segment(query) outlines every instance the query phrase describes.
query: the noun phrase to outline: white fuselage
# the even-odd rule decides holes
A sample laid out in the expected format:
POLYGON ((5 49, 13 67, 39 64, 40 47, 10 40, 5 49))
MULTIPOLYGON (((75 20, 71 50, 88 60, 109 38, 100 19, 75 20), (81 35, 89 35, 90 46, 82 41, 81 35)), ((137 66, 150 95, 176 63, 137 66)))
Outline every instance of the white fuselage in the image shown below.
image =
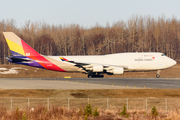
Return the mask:
POLYGON ((63 57, 69 60, 70 61, 74 61, 80 63, 87 63, 93 65, 100 65, 112 67, 123 67, 125 71, 141 71, 158 70, 165 69, 174 66, 176 63, 177 62, 161 53, 153 52, 144 52, 138 53, 140 52, 135 52, 133 53, 120 53, 104 55, 97 55, 79 56, 48 56, 57 61, 59 61, 59 65, 58 66, 66 70, 67 71, 74 71, 74 72, 78 71, 78 67, 75 67, 74 65, 74 63, 69 63, 65 61, 63 61, 58 57, 63 57), (72 67, 72 69, 70 68, 72 67))

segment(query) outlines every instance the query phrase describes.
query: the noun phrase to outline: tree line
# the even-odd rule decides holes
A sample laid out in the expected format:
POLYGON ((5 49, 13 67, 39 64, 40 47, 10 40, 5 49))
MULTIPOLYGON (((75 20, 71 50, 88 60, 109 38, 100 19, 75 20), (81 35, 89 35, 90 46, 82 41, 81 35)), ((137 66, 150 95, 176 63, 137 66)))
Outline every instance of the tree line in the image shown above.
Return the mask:
POLYGON ((20 27, 16 26, 16 22, 14 19, 4 20, 0 20, 0 64, 5 64, 9 63, 4 58, 11 55, 11 54, 4 37, 2 32, 7 31, 11 31, 15 33, 27 43, 40 53, 46 55, 99 55, 115 53, 130 52, 161 52, 166 54, 167 56, 177 60, 180 58, 180 51, 179 46, 180 42, 180 21, 176 17, 168 18, 162 15, 162 16, 156 18, 149 16, 141 17, 143 16, 133 16, 126 21, 121 20, 116 22, 114 22, 111 26, 107 21, 107 25, 103 26, 97 23, 93 26, 89 28, 84 27, 77 24, 67 24, 51 25, 44 22, 36 22, 26 21, 25 24, 20 27))

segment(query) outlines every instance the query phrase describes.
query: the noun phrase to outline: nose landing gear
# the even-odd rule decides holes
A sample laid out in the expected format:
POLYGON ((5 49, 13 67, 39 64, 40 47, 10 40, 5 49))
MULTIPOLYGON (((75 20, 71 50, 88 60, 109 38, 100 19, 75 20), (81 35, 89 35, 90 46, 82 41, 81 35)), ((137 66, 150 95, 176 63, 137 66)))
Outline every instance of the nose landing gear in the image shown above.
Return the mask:
POLYGON ((156 78, 160 78, 160 71, 162 70, 158 70, 156 76, 156 78))
POLYGON ((157 74, 156 77, 159 78, 160 76, 160 74, 157 74))

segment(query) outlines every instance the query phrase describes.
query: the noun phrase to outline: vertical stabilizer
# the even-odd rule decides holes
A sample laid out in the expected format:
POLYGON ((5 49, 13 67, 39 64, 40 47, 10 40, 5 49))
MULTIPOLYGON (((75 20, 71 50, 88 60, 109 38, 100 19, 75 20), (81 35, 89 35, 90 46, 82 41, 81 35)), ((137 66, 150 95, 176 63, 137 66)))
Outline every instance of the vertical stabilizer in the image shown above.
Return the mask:
POLYGON ((40 56, 40 54, 31 47, 20 38, 15 34, 12 32, 3 32, 4 35, 10 49, 13 56, 40 56))
POLYGON ((10 49, 13 56, 9 57, 8 58, 9 61, 14 63, 27 65, 30 66, 36 67, 43 68, 51 70, 64 72, 66 71, 62 69, 48 60, 43 56, 41 55, 35 50, 20 38, 15 34, 12 32, 3 32, 4 35, 8 45, 10 49))
POLYGON ((4 35, 10 49, 13 56, 25 56, 24 50, 22 46, 21 39, 16 35, 12 32, 3 32, 4 35))

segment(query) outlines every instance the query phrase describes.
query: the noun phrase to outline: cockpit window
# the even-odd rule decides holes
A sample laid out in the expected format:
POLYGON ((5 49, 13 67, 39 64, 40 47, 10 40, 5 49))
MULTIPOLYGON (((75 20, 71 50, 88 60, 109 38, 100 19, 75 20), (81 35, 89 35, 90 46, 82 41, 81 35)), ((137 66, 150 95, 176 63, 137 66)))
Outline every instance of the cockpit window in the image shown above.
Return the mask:
POLYGON ((161 54, 161 56, 165 56, 165 54, 161 54))

